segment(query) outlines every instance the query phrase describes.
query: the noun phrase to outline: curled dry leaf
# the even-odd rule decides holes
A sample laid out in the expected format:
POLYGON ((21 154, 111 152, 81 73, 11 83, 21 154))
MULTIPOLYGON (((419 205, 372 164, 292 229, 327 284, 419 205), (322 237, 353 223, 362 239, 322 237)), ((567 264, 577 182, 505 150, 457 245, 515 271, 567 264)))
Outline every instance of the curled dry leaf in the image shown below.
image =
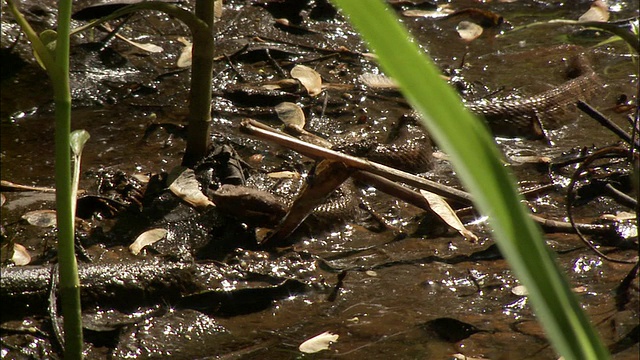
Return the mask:
POLYGON ((362 53, 361 55, 366 59, 368 59, 374 61, 378 60, 378 58, 376 54, 372 53, 362 53))
POLYGON ((133 46, 148 52, 155 53, 159 53, 163 51, 164 49, 160 46, 150 43, 139 43, 126 38, 119 35, 115 35, 120 38, 124 41, 128 43, 133 46))
MULTIPOLYGON (((116 33, 116 37, 124 41, 133 46, 145 51, 153 53, 161 53, 164 49, 157 45, 149 43, 139 43, 131 40, 121 35, 116 33)), ((105 23, 101 25, 108 31, 114 31, 109 24, 105 23)))
POLYGON ((604 220, 617 221, 635 220, 636 218, 636 214, 634 213, 621 211, 621 212, 616 213, 615 215, 611 214, 604 214, 599 217, 604 220))
POLYGON ((57 223, 56 220, 56 211, 52 210, 36 210, 25 213, 22 217, 22 219, 26 220, 29 224, 40 227, 55 227, 57 223))
POLYGON ((590 22, 588 21, 597 22, 607 22, 610 16, 607 4, 600 0, 597 0, 592 3, 590 8, 583 14, 579 17, 578 21, 583 22, 590 22))
POLYGON ((483 27, 472 22, 466 21, 462 21, 457 25, 456 29, 461 38, 466 41, 470 41, 474 40, 480 36, 483 32, 483 27))
POLYGON ((478 237, 466 228, 450 206, 441 196, 424 190, 420 190, 421 193, 426 200, 433 211, 444 221, 450 226, 456 230, 467 239, 473 242, 477 241, 478 237))
POLYGON ((295 171, 281 171, 277 172, 272 172, 267 174, 269 178, 278 179, 300 179, 301 177, 300 173, 299 173, 295 171))
POLYGON ((183 37, 179 37, 177 40, 183 44, 184 46, 178 59, 176 65, 180 68, 190 67, 192 63, 192 50, 193 46, 190 41, 183 37))
POLYGON ((330 344, 337 341, 339 337, 339 335, 328 332, 324 332, 320 334, 309 339, 305 341, 299 346, 299 350, 304 353, 315 353, 320 351, 329 349, 330 344))
POLYGON ((215 18, 221 18, 223 13, 223 0, 215 0, 214 3, 214 14, 215 18))
POLYGON ((514 295, 522 297, 527 296, 529 295, 528 291, 525 286, 521 285, 517 285, 511 289, 511 291, 514 295))
POLYGON ((29 264, 31 260, 31 256, 30 255, 25 247, 19 244, 15 243, 13 246, 13 254, 11 259, 14 264, 18 266, 24 266, 29 264))
POLYGON ((175 177, 168 189, 177 196, 189 204, 198 209, 203 209, 209 206, 215 206, 213 202, 205 195, 204 195, 200 189, 200 185, 196 178, 193 170, 185 167, 176 167, 170 175, 170 178, 175 177))
POLYGON ((369 87, 376 89, 399 89, 399 87, 395 81, 389 77, 379 74, 368 73, 364 73, 359 76, 359 80, 369 87))
POLYGON ((153 244, 158 241, 164 239, 168 233, 167 229, 157 228, 155 229, 148 230, 139 235, 133 243, 129 247, 130 252, 134 255, 138 255, 145 246, 153 244))
POLYGON ((542 156, 535 155, 531 156, 512 156, 508 159, 510 159, 512 163, 527 164, 547 164, 551 163, 552 159, 551 158, 547 156, 542 156))
POLYGON ((133 174, 132 177, 144 184, 145 184, 149 183, 150 179, 150 175, 146 174, 136 173, 138 174, 133 174))
POLYGON ((310 96, 316 96, 322 92, 322 82, 320 74, 313 69, 309 67, 302 65, 296 65, 291 71, 291 76, 295 79, 299 80, 306 89, 310 96))
POLYGON ((410 9, 402 12, 403 16, 409 17, 413 17, 436 18, 441 18, 446 16, 452 13, 453 11, 449 9, 428 10, 410 9))
POLYGON ((305 125, 306 119, 303 110, 297 104, 290 102, 283 102, 275 106, 275 108, 278 118, 286 125, 295 129, 301 130, 305 125))

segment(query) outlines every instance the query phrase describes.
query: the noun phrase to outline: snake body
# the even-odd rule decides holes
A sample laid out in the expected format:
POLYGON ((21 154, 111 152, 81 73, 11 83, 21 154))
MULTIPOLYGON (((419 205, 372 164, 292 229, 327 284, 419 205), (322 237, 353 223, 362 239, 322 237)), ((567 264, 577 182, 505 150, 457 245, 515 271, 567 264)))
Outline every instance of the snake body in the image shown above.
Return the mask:
MULTIPOLYGON (((467 108, 484 119, 494 134, 498 136, 521 137, 532 139, 540 139, 545 137, 544 131, 545 127, 555 127, 556 113, 575 105, 578 100, 586 100, 594 94, 600 84, 600 80, 584 54, 577 54, 568 59, 568 74, 569 80, 549 90, 527 97, 511 99, 485 99, 465 103, 467 108), (545 120, 544 127, 541 120, 545 120)), ((400 170, 416 173, 428 171, 432 165, 432 146, 428 136, 421 131, 419 127, 406 124, 406 119, 401 119, 397 134, 389 141, 384 143, 366 140, 333 148, 355 156, 365 157, 370 160, 394 167, 400 170)), ((414 113, 411 118, 419 116, 414 113)))
MULTIPOLYGON (((553 120, 553 114, 577 103, 578 100, 585 100, 591 97, 600 85, 600 81, 585 55, 579 54, 569 58, 568 75, 573 78, 547 91, 532 96, 514 99, 485 99, 478 101, 465 103, 468 109, 484 118, 494 134, 502 136, 520 136, 530 138, 544 138, 544 133, 541 118, 553 120)), ((548 126, 555 124, 544 124, 548 126)))

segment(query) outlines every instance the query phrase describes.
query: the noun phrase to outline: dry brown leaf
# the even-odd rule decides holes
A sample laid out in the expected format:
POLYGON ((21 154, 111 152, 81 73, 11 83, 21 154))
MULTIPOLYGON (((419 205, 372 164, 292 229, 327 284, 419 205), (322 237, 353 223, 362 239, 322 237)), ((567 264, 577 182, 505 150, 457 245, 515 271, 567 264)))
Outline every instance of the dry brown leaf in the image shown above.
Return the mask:
MULTIPOLYGON (((131 40, 117 33, 116 32, 116 37, 124 41, 133 46, 148 52, 155 53, 161 53, 164 49, 157 45, 149 43, 139 43, 131 40)), ((108 31, 114 31, 109 24, 103 22, 102 26, 108 31)))
POLYGON ((219 19, 220 18, 222 17, 223 11, 223 0, 215 0, 214 3, 214 17, 219 19))
POLYGON ((483 32, 483 27, 472 22, 466 21, 462 21, 457 25, 456 29, 461 38, 466 41, 470 41, 474 40, 480 36, 483 32))
POLYGON ((529 295, 528 291, 525 286, 521 285, 517 285, 511 289, 511 291, 514 295, 522 297, 527 296, 529 295))
POLYGON ((365 58, 373 61, 377 61, 378 59, 377 55, 373 53, 362 53, 361 55, 365 58))
POLYGON ((193 46, 190 41, 183 37, 179 37, 177 40, 183 44, 184 46, 178 59, 176 65, 180 68, 190 67, 192 63, 192 50, 193 46))
POLYGON ((337 341, 339 337, 339 335, 328 332, 324 332, 320 334, 309 339, 305 341, 299 346, 299 350, 304 353, 315 353, 320 351, 329 349, 330 344, 337 341))
POLYGON ((395 81, 389 77, 381 74, 364 73, 359 76, 359 80, 369 87, 376 89, 398 89, 399 87, 395 81))
POLYGON ((158 241, 164 239, 168 233, 167 229, 157 228, 155 229, 148 230, 139 235, 133 243, 129 247, 130 252, 134 255, 138 255, 145 246, 153 244, 158 241))
POLYGON ((275 179, 300 179, 301 177, 300 173, 299 173, 295 171, 281 171, 277 172, 272 172, 267 174, 268 177, 275 179))
POLYGON ((617 221, 635 220, 636 219, 636 215, 635 213, 627 212, 622 211, 615 214, 616 215, 610 214, 604 214, 599 217, 604 220, 617 221))
POLYGON ((138 174, 133 174, 132 177, 144 184, 145 184, 149 183, 150 179, 150 175, 146 174, 136 173, 138 174))
POLYGON ((148 52, 155 53, 159 53, 163 51, 164 49, 160 46, 150 43, 139 43, 126 38, 119 35, 116 35, 116 36, 133 46, 148 52))
POLYGON ((213 202, 205 195, 204 195, 200 189, 200 185, 196 178, 193 170, 188 168, 178 166, 170 174, 170 179, 175 178, 170 184, 169 190, 184 201, 198 209, 203 209, 210 206, 215 206, 213 202))
POLYGON ((583 14, 579 17, 578 21, 583 22, 593 21, 594 22, 606 22, 609 20, 610 14, 607 6, 604 2, 600 0, 595 0, 592 4, 590 8, 583 14))
POLYGON ((55 227, 57 223, 56 216, 56 210, 36 210, 25 213, 22 217, 22 219, 26 220, 29 224, 40 227, 55 227))
POLYGON ((31 262, 31 257, 26 248, 20 244, 14 243, 13 248, 13 255, 11 259, 14 264, 18 266, 22 266, 27 265, 31 262))
POLYGON ((549 157, 547 156, 543 156, 533 155, 531 156, 511 156, 510 158, 511 162, 515 163, 526 164, 548 164, 553 160, 549 157))
POLYGON ((295 79, 299 80, 306 89, 310 96, 316 96, 322 92, 322 80, 320 74, 313 69, 304 65, 296 65, 291 71, 291 76, 295 79))
POLYGON ((275 109, 278 117, 286 126, 301 130, 304 128, 306 121, 304 113, 301 107, 294 103, 290 102, 283 102, 275 106, 275 109))
POLYGON ((478 237, 466 228, 450 206, 441 196, 424 190, 419 190, 428 203, 431 209, 444 221, 450 226, 456 230, 468 240, 474 242, 478 240, 478 237))
POLYGON ((402 15, 408 17, 414 17, 435 18, 441 18, 446 16, 454 12, 448 9, 428 10, 411 9, 409 10, 402 11, 402 15))

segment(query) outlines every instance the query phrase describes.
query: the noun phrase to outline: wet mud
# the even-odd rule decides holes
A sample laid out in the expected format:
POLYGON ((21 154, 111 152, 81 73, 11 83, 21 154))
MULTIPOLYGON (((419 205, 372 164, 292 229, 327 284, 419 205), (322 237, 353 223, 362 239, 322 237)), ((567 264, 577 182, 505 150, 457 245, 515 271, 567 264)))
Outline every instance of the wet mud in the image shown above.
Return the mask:
MULTIPOLYGON (((429 212, 355 181, 349 214, 331 218, 311 215, 282 247, 261 247, 256 230, 276 223, 303 180, 269 177, 270 173, 296 172, 303 178, 313 178, 313 160, 241 132, 240 125, 247 116, 273 127, 282 126, 274 107, 284 101, 297 103, 306 115, 306 130, 338 145, 352 139, 383 142, 412 111, 397 92, 370 88, 361 82, 360 74, 382 73, 355 31, 327 1, 231 1, 224 2, 222 18, 217 19, 211 133, 214 152, 195 172, 206 196, 225 205, 203 210, 189 205, 168 190, 167 178, 184 156, 190 68, 175 65, 190 34, 185 26, 167 16, 149 12, 132 16, 119 34, 134 41, 162 46, 162 52, 150 53, 118 38, 104 44, 108 32, 100 28, 73 37, 71 79, 73 102, 72 129, 86 129, 91 135, 83 154, 77 233, 87 358, 266 359, 326 358, 345 359, 443 359, 459 353, 472 358, 501 359, 512 358, 557 359, 508 265, 495 246, 487 222, 463 204, 454 203, 461 219, 479 240, 470 242, 429 212), (290 70, 301 63, 320 73, 325 88, 313 97, 297 82, 291 82, 290 70), (325 330, 341 336, 329 349, 316 354, 301 354, 298 345, 325 330), (166 229, 165 237, 133 255, 129 247, 145 230, 166 229), (250 187, 256 196, 243 202, 223 191, 232 185, 250 187)), ((460 0, 446 3, 453 10, 480 8, 503 16, 503 22, 489 22, 480 38, 464 42, 456 31, 456 24, 474 17, 437 19, 406 16, 405 10, 433 9, 425 2, 395 4, 395 12, 467 101, 498 98, 517 99, 547 92, 566 82, 567 55, 553 48, 569 43, 582 47, 601 83, 587 101, 626 131, 630 112, 619 112, 622 94, 633 104, 638 90, 637 55, 620 41, 598 46, 608 35, 568 26, 516 28, 539 21, 579 18, 591 2, 478 2, 460 0)), ((54 226, 35 226, 22 216, 35 210, 55 210, 53 192, 17 190, 3 183, 2 227, 3 251, 0 287, 2 358, 61 358, 59 303, 55 291, 56 235, 54 226), (24 246, 31 257, 30 264, 19 267, 5 257, 8 244, 24 246)), ((54 186, 53 105, 49 81, 34 59, 27 43, 4 5, 2 9, 1 168, 3 181, 44 188, 54 186)), ((588 155, 608 146, 626 146, 622 140, 589 116, 571 107, 539 116, 546 138, 495 137, 523 190, 537 189, 526 200, 534 215, 568 224, 567 195, 574 172, 588 155)), ((545 238, 590 318, 617 360, 638 358, 638 282, 635 264, 611 262, 595 253, 570 231, 549 225, 545 238)), ((628 204, 604 193, 608 184, 635 199, 629 164, 622 157, 599 162, 576 185, 571 217, 583 225, 586 238, 610 258, 632 261, 637 254, 637 216, 628 204), (625 220, 606 220, 622 211, 634 215, 625 220)), ((24 1, 19 6, 38 31, 55 27, 55 3, 24 1)), ((459 189, 455 173, 435 143, 429 170, 419 175, 459 189)), ((611 8, 612 20, 637 16, 638 1, 628 1, 611 8)), ((75 11, 87 5, 78 1, 75 11)))

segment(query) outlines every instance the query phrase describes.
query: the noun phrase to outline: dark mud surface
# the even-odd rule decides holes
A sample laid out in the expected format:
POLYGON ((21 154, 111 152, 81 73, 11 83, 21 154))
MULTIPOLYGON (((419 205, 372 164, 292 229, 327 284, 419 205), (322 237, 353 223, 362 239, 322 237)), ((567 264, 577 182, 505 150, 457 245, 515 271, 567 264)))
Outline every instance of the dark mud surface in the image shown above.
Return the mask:
MULTIPOLYGON (((79 206, 78 239, 85 251, 80 260, 87 358, 268 359, 320 358, 369 359, 444 359, 456 354, 485 359, 556 359, 525 298, 514 289, 519 284, 493 244, 490 229, 470 211, 460 211, 460 217, 479 238, 474 244, 420 209, 367 187, 354 190, 390 226, 384 230, 363 211, 347 219, 310 222, 292 236, 293 247, 264 249, 257 246, 252 221, 214 209, 196 211, 165 190, 161 179, 183 160, 190 70, 175 66, 189 30, 166 16, 147 13, 132 17, 120 34, 134 41, 159 45, 164 51, 151 54, 117 38, 100 51, 104 30, 82 33, 72 40, 73 129, 85 129, 92 135, 84 150, 80 188, 86 191, 79 206), (326 331, 340 336, 328 351, 305 355, 297 349, 304 340, 326 331), (133 255, 128 249, 138 235, 151 228, 167 229, 166 238, 133 255)), ((274 127, 281 126, 273 107, 283 101, 297 102, 305 110, 308 130, 327 138, 372 136, 384 138, 410 110, 394 92, 370 90, 358 80, 360 74, 381 72, 345 19, 322 0, 310 1, 227 1, 216 25, 212 141, 215 146, 230 145, 249 166, 247 184, 281 194, 283 186, 264 174, 284 170, 309 174, 310 161, 293 152, 240 133, 240 120, 249 116, 274 127), (319 96, 311 97, 300 87, 278 92, 261 90, 260 85, 286 79, 296 63, 314 68, 328 86, 319 96), (294 27, 275 23, 280 18, 287 18, 294 27)), ((483 36, 469 43, 461 40, 455 28, 463 18, 439 19, 400 16, 421 45, 469 100, 498 96, 530 96, 565 82, 566 55, 554 47, 569 43, 583 47, 602 83, 589 102, 625 130, 630 129, 627 114, 613 111, 621 94, 634 103, 638 85, 637 55, 620 42, 598 45, 608 36, 567 26, 534 27, 514 32, 513 28, 550 19, 576 19, 590 7, 587 1, 486 2, 454 1, 447 4, 453 10, 475 7, 501 14, 507 23, 485 29, 483 36)), ((31 225, 22 218, 29 211, 55 209, 53 194, 39 191, 14 192, 3 187, 2 224, 4 229, 1 304, 2 359, 61 358, 54 330, 56 314, 48 308, 56 243, 54 228, 31 225), (16 266, 4 258, 7 243, 24 245, 31 257, 30 265, 16 266)), ((1 180, 30 186, 53 187, 53 104, 47 75, 39 68, 4 3, 2 9, 1 180)), ((638 277, 625 281, 634 266, 603 260, 573 234, 548 232, 546 238, 578 297, 616 359, 638 359, 638 277)), ((566 190, 576 166, 553 166, 541 160, 622 144, 620 139, 589 117, 569 108, 559 114, 541 115, 549 141, 496 138, 523 189, 552 184, 527 201, 533 212, 547 219, 567 221, 566 190)), ((601 187, 586 187, 573 211, 577 223, 602 224, 602 215, 634 211, 599 192, 601 187)), ((618 233, 586 237, 612 258, 632 260, 637 254, 637 229, 633 219, 614 225, 618 233)), ((20 6, 37 31, 53 27, 57 10, 50 2, 23 1, 20 6)), ((636 198, 637 192, 627 186, 630 168, 626 162, 610 160, 594 172, 636 198)), ((439 156, 425 177, 454 187, 459 184, 445 157, 439 156)), ((638 1, 616 2, 611 11, 612 20, 638 16, 638 1)))

